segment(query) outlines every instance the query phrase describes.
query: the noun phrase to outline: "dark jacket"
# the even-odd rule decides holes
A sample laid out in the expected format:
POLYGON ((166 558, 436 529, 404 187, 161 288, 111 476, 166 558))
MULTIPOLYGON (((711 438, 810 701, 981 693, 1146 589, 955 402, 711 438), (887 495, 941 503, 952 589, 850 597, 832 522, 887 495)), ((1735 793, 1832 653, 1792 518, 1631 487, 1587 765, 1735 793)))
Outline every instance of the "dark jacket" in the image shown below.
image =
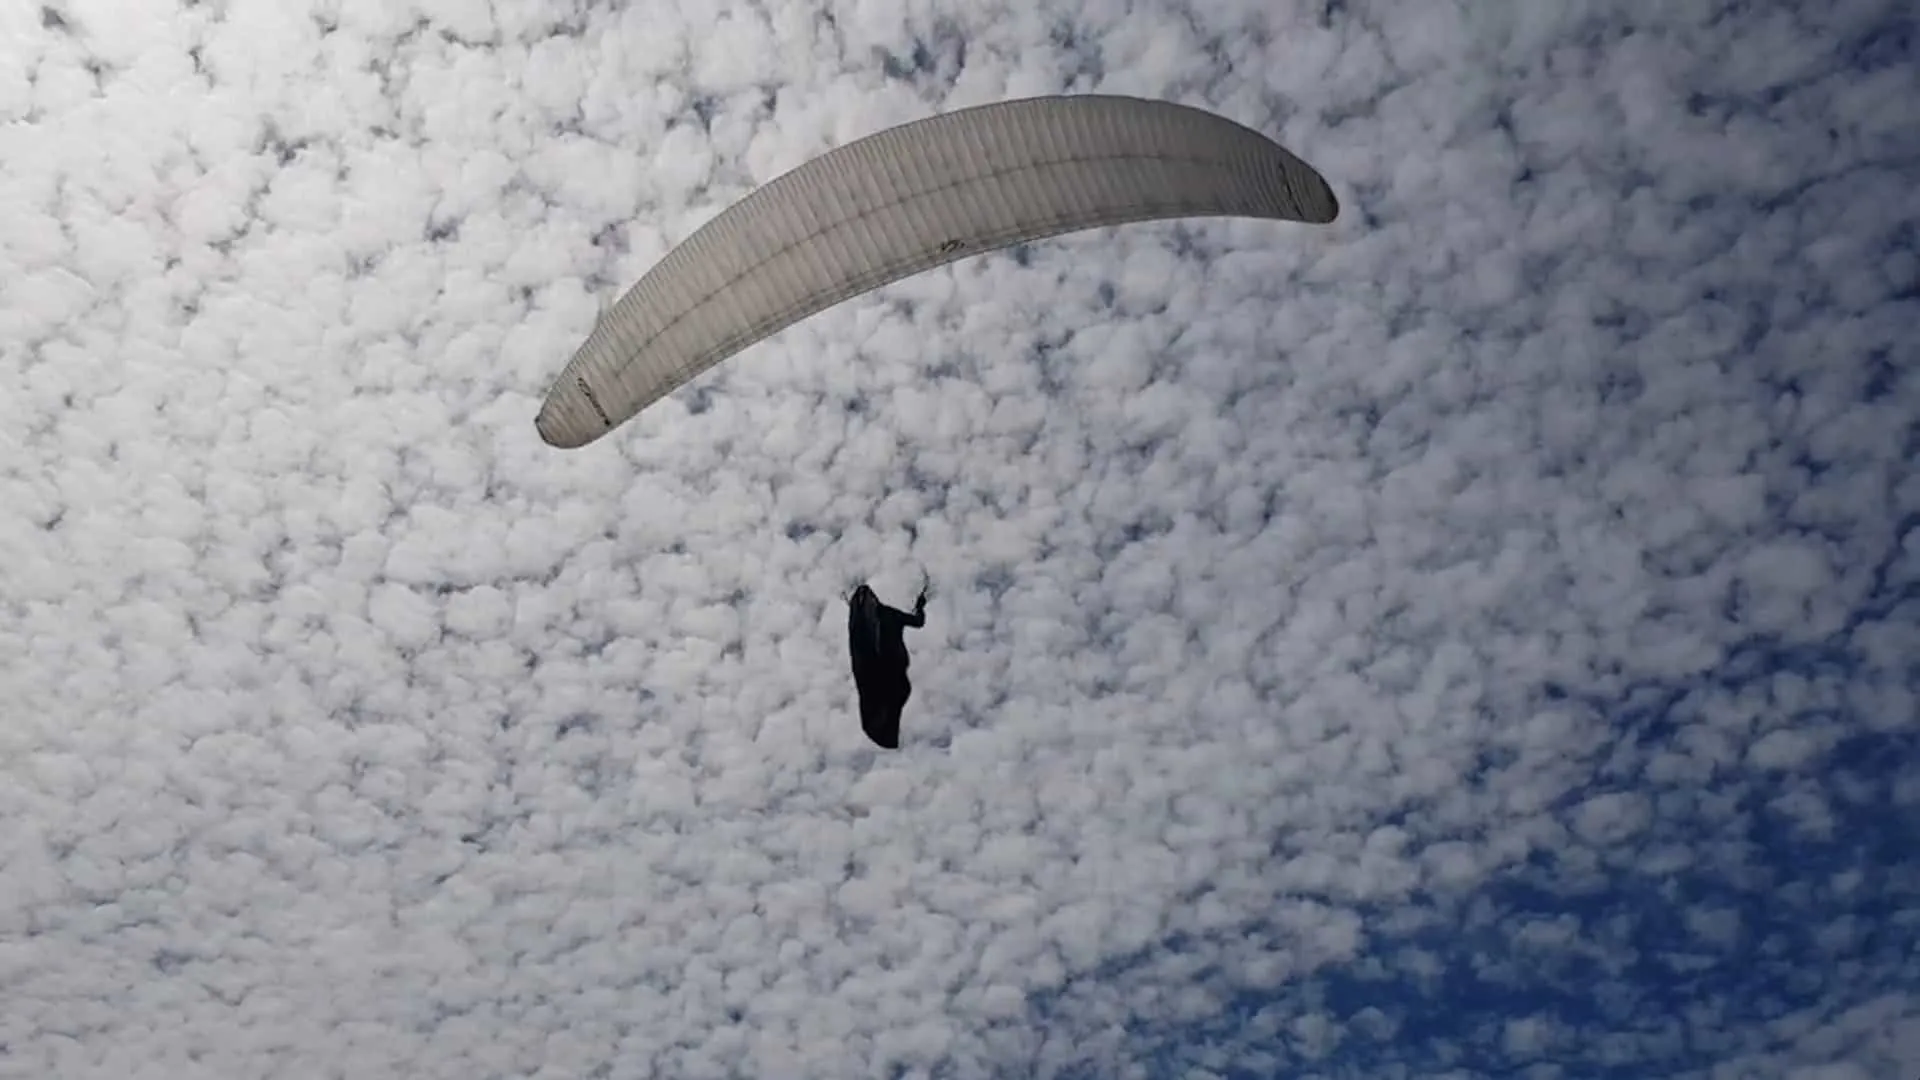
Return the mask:
POLYGON ((910 661, 904 641, 904 628, 924 626, 925 593, 918 598, 911 614, 881 603, 870 587, 863 584, 849 598, 849 653, 858 696, 863 730, 877 746, 897 750, 901 715, 912 690, 907 673, 910 661))

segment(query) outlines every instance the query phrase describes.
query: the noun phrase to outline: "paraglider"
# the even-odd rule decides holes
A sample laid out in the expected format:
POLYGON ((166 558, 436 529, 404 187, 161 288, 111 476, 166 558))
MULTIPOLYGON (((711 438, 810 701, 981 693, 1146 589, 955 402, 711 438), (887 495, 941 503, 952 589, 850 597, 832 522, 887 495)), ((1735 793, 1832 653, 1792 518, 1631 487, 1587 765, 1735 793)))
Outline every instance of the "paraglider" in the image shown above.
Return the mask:
POLYGON ((848 598, 848 627, 850 660, 856 686, 862 729, 876 745, 886 749, 898 749, 901 716, 912 691, 908 673, 910 660, 904 641, 904 628, 923 628, 929 588, 924 581, 911 614, 882 603, 869 585, 861 583, 848 598))
POLYGON ((1099 94, 1020 99, 965 109, 890 128, 825 153, 762 186, 692 233, 602 314, 546 396, 535 423, 542 440, 553 447, 574 448, 591 443, 696 376, 744 348, 832 305, 908 276, 978 253, 1099 226, 1177 217, 1238 216, 1321 224, 1335 219, 1339 203, 1320 173, 1266 136, 1213 113, 1168 102, 1099 94))

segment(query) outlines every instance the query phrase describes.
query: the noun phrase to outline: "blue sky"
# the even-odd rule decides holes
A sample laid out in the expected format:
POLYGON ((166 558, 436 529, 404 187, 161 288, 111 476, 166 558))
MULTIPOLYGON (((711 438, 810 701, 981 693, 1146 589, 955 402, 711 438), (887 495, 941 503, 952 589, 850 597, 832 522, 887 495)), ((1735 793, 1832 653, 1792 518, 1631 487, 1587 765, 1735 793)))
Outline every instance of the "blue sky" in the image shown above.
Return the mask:
POLYGON ((0 858, 0 1076, 631 1077, 1911 1077, 1920 1055, 1920 362, 1920 118, 1915 16, 1898 3, 1595 5, 1164 3, 178 5, 94 0, 0 12, 0 858), (1220 220, 1106 229, 961 262, 834 308, 745 352, 587 449, 541 445, 532 415, 597 312, 703 220, 828 147, 933 112, 1028 94, 1096 91, 1173 98, 1263 129, 1329 177, 1343 210, 1328 227, 1220 220), (839 597, 859 578, 903 604, 925 568, 935 585, 899 753, 872 751, 854 713, 839 597))

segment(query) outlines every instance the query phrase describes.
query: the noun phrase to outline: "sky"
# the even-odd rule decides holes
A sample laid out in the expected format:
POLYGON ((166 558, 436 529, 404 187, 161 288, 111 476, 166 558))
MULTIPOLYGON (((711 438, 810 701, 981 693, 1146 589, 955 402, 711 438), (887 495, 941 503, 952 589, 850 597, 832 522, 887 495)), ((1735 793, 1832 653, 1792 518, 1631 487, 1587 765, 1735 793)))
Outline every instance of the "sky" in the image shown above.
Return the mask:
POLYGON ((1490 4, 1267 0, 765 2, 23 0, 0 7, 0 1077, 1079 1078, 1453 1077, 1912 1080, 1920 1054, 1920 239, 1920 17, 1900 1, 1490 4), (1215 219, 1106 228, 955 263, 824 312, 742 353, 586 449, 544 446, 532 418, 597 313, 704 220, 814 154, 899 122, 1011 97, 1088 91, 1172 98, 1257 127, 1317 167, 1343 204, 1330 226, 1215 219), (876 751, 860 734, 845 650, 845 592, 861 579, 904 606, 925 572, 933 586, 899 752, 876 751))

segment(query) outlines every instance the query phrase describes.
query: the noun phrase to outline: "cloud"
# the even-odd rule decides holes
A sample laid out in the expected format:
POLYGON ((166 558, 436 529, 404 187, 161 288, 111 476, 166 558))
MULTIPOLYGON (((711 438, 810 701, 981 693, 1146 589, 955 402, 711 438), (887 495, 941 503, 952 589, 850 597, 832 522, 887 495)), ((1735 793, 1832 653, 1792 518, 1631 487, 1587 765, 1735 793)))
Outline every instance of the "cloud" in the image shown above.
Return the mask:
POLYGON ((821 1076, 1715 1075, 1884 1076, 1919 1057, 1911 974, 1920 510, 1916 456, 1914 20, 1881 4, 1666 11, 1631 21, 1586 8, 1138 3, 1022 5, 121 5, 73 0, 0 12, 0 763, 0 1058, 34 1075, 821 1076), (1328 228, 1204 220, 1096 231, 965 261, 834 308, 740 355, 587 450, 555 453, 532 430, 537 402, 602 305, 731 200, 827 148, 939 109, 1062 90, 1150 94, 1205 105, 1279 137, 1333 180, 1344 211, 1328 228), (839 597, 857 579, 900 601, 926 570, 935 584, 901 753, 872 752, 853 717, 839 597))

